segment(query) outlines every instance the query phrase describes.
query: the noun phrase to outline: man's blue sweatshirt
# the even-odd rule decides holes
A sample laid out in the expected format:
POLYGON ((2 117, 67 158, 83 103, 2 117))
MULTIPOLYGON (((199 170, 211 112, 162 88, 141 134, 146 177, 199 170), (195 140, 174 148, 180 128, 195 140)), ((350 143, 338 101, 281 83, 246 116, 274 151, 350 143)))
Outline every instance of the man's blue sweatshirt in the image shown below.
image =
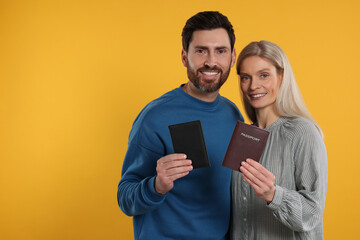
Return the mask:
POLYGON ((117 194, 119 206, 126 215, 133 216, 134 231, 135 239, 149 239, 153 240, 174 239, 219 240, 228 238, 228 233, 230 217, 230 192, 231 170, 221 166, 225 153, 237 120, 243 121, 243 118, 235 105, 227 99, 219 95, 214 102, 204 102, 187 94, 180 87, 165 94, 159 98, 149 103, 140 113, 135 120, 130 133, 127 152, 124 161, 122 171, 122 177, 118 186, 117 194), (192 170, 188 175, 175 181, 173 189, 163 196, 155 191, 154 184, 157 160, 166 155, 174 153, 168 126, 196 120, 201 121, 211 167, 196 169, 192 170))

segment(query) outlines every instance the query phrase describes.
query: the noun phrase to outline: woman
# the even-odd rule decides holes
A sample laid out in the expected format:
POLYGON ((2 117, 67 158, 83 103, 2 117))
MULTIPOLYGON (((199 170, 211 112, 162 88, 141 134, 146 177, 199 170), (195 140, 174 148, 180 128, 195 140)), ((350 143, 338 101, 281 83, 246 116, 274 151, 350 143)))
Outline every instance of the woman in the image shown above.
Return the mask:
POLYGON ((251 42, 244 48, 238 57, 237 70, 240 80, 240 86, 247 115, 255 125, 270 132, 267 144, 259 163, 249 159, 241 165, 240 172, 234 171, 232 178, 232 214, 231 239, 264 239, 268 240, 295 239, 323 239, 323 223, 322 218, 324 210, 327 185, 327 158, 325 146, 322 138, 323 134, 319 126, 310 115, 303 101, 288 60, 284 52, 275 44, 267 41, 251 42))

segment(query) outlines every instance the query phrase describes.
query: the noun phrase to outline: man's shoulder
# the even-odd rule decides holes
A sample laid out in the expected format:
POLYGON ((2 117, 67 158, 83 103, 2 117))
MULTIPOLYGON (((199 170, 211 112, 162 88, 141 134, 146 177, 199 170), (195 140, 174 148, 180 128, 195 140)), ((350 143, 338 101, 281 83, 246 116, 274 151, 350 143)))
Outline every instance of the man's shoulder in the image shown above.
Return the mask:
POLYGON ((168 106, 170 102, 177 98, 176 88, 153 100, 146 105, 140 112, 137 116, 133 123, 129 138, 130 140, 137 139, 141 135, 148 134, 149 132, 153 132, 160 126, 163 121, 165 112, 169 111, 165 109, 172 109, 168 106))
POLYGON ((223 103, 222 109, 223 109, 228 112, 235 113, 240 120, 243 121, 244 121, 244 119, 241 113, 236 104, 227 98, 223 96, 220 96, 221 100, 223 103))
POLYGON ((220 94, 220 98, 224 103, 225 104, 235 108, 238 109, 235 103, 232 102, 232 101, 225 97, 221 95, 220 94))
POLYGON ((140 112, 136 118, 134 122, 134 126, 136 124, 144 124, 144 122, 156 122, 156 121, 159 117, 163 116, 164 112, 166 112, 170 109, 171 111, 171 102, 176 101, 177 97, 178 99, 177 89, 174 89, 153 100, 146 105, 140 112))
POLYGON ((141 114, 149 114, 155 111, 155 112, 160 110, 161 112, 163 109, 164 105, 168 104, 177 99, 178 95, 177 93, 177 89, 174 89, 170 91, 151 101, 144 107, 140 113, 141 114))

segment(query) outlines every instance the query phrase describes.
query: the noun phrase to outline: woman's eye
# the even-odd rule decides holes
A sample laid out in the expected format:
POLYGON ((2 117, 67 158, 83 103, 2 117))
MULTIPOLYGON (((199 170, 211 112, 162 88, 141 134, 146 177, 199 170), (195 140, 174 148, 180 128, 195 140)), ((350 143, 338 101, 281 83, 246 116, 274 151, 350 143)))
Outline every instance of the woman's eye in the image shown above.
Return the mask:
POLYGON ((262 78, 266 78, 270 75, 266 74, 261 74, 260 77, 262 78))
POLYGON ((241 80, 249 80, 249 77, 247 76, 241 76, 241 80))

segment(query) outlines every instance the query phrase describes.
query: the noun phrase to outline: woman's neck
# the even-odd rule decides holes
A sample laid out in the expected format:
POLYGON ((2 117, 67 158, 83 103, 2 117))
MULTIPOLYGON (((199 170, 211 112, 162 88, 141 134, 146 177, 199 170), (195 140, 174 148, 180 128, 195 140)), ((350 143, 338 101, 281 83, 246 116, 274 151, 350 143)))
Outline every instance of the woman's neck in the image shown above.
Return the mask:
POLYGON ((257 109, 255 110, 256 114, 258 127, 263 129, 269 126, 276 121, 282 116, 273 109, 268 108, 266 109, 257 109))

